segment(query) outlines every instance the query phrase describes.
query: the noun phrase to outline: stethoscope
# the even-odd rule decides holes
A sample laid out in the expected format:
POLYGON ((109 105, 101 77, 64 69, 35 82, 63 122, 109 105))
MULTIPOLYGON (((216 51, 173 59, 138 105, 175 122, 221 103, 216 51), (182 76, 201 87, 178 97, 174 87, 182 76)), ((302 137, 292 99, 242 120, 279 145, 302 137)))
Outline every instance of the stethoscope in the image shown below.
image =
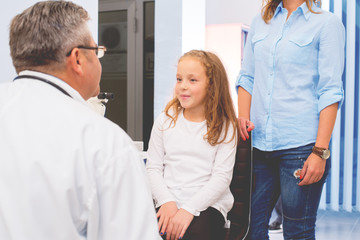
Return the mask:
POLYGON ((62 88, 56 84, 44 78, 42 78, 37 76, 29 75, 20 75, 16 77, 15 77, 13 81, 24 78, 38 80, 46 83, 54 87, 63 93, 71 98, 72 98, 71 95, 62 88))

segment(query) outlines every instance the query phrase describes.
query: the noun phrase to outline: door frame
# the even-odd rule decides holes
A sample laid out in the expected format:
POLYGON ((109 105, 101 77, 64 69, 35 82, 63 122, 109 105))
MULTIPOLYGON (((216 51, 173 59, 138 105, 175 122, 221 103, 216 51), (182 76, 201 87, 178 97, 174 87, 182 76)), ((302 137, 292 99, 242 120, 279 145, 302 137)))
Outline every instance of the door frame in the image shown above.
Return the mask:
MULTIPOLYGON (((134 67, 133 71, 135 79, 133 89, 135 98, 134 99, 134 105, 130 106, 134 109, 132 120, 128 120, 128 127, 133 130, 133 139, 139 141, 143 141, 143 96, 144 64, 144 2, 155 2, 155 0, 134 0, 135 4, 134 5, 135 17, 132 22, 135 30, 135 46, 134 53, 135 51, 134 67)), ((153 121, 153 119, 150 120, 153 121)))

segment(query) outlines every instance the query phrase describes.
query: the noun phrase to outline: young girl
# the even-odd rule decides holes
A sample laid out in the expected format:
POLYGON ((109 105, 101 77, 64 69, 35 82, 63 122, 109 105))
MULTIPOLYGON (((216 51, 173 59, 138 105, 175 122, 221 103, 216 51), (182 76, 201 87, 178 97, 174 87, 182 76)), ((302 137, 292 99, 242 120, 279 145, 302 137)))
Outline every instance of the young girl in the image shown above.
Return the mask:
POLYGON ((212 53, 198 50, 193 50, 184 54, 179 60, 176 77, 175 96, 167 105, 164 111, 156 120, 153 127, 149 144, 147 163, 146 167, 150 180, 153 196, 156 204, 159 230, 164 239, 175 239, 198 240, 221 239, 227 214, 232 207, 234 200, 229 188, 235 159, 237 140, 237 120, 230 95, 227 76, 224 68, 218 57, 212 53))

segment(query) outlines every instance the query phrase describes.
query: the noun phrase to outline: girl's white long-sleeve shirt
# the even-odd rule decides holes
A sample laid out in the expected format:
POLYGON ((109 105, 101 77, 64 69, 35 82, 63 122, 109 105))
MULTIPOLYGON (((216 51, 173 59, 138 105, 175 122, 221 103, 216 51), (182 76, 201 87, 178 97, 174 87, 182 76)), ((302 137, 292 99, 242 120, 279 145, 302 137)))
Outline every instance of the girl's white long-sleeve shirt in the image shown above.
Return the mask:
POLYGON ((236 151, 236 139, 231 139, 234 130, 230 125, 226 139, 223 143, 211 146, 204 137, 207 131, 206 121, 200 122, 193 122, 186 120, 181 111, 175 124, 170 125, 171 119, 163 112, 155 121, 153 127, 149 144, 146 167, 149 177, 153 196, 157 208, 165 203, 171 201, 175 201, 179 209, 182 208, 196 216, 209 207, 213 207, 221 212, 225 219, 233 204, 234 200, 229 188, 232 177, 236 151))

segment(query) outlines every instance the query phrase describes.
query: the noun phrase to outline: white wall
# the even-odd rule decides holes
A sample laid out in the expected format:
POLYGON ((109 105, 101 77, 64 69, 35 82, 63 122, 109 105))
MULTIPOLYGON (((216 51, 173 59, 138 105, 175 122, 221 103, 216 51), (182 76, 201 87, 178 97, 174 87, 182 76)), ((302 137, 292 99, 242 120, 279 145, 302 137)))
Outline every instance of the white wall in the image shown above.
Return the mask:
POLYGON ((155 58, 154 81, 154 118, 156 118, 164 109, 168 101, 172 99, 173 95, 173 91, 176 81, 177 62, 180 56, 185 52, 191 49, 204 49, 205 43, 205 17, 206 9, 205 0, 196 0, 196 5, 193 0, 156 0, 155 7, 155 58))
POLYGON ((261 8, 262 0, 206 0, 206 24, 227 24, 236 23, 234 24, 242 23, 247 25, 251 25, 250 24, 253 18, 256 14, 260 13, 261 8))
MULTIPOLYGON (((0 79, 0 83, 3 82, 11 81, 16 75, 15 69, 14 69, 10 55, 9 42, 9 25, 13 17, 21 12, 35 3, 40 1, 34 0, 12 0, 11 4, 7 4, 0 16, 0 63, 2 75, 0 79)), ((91 17, 90 28, 93 34, 95 40, 97 40, 98 18, 98 0, 73 0, 71 1, 82 6, 88 11, 91 17)))
POLYGON ((260 12, 261 4, 261 0, 200 0, 196 0, 198 4, 194 4, 194 0, 155 0, 155 59, 154 114, 155 119, 160 114, 166 104, 171 98, 175 81, 177 61, 181 54, 190 49, 204 49, 205 42, 201 43, 198 41, 205 41, 205 30, 206 25, 215 24, 222 24, 243 23, 249 25, 254 17, 260 12), (188 4, 192 4, 192 9, 185 8, 188 4), (188 41, 187 37, 193 38, 193 41, 188 41), (205 16, 205 22, 201 17, 205 16), (197 33, 191 35, 190 32, 197 33), (201 5, 204 1, 205 5, 201 5), (199 17, 198 20, 194 16, 199 17), (183 45, 186 41, 186 46, 183 45))
POLYGON ((242 33, 244 28, 247 29, 247 27, 251 25, 252 19, 261 12, 262 0, 256 0, 249 1, 245 0, 225 0, 221 1, 217 0, 207 0, 206 11, 207 15, 206 22, 207 25, 206 30, 206 50, 213 52, 220 58, 226 70, 229 81, 231 94, 235 108, 237 114, 237 93, 234 86, 241 68, 241 60, 243 48, 243 38, 242 33))

